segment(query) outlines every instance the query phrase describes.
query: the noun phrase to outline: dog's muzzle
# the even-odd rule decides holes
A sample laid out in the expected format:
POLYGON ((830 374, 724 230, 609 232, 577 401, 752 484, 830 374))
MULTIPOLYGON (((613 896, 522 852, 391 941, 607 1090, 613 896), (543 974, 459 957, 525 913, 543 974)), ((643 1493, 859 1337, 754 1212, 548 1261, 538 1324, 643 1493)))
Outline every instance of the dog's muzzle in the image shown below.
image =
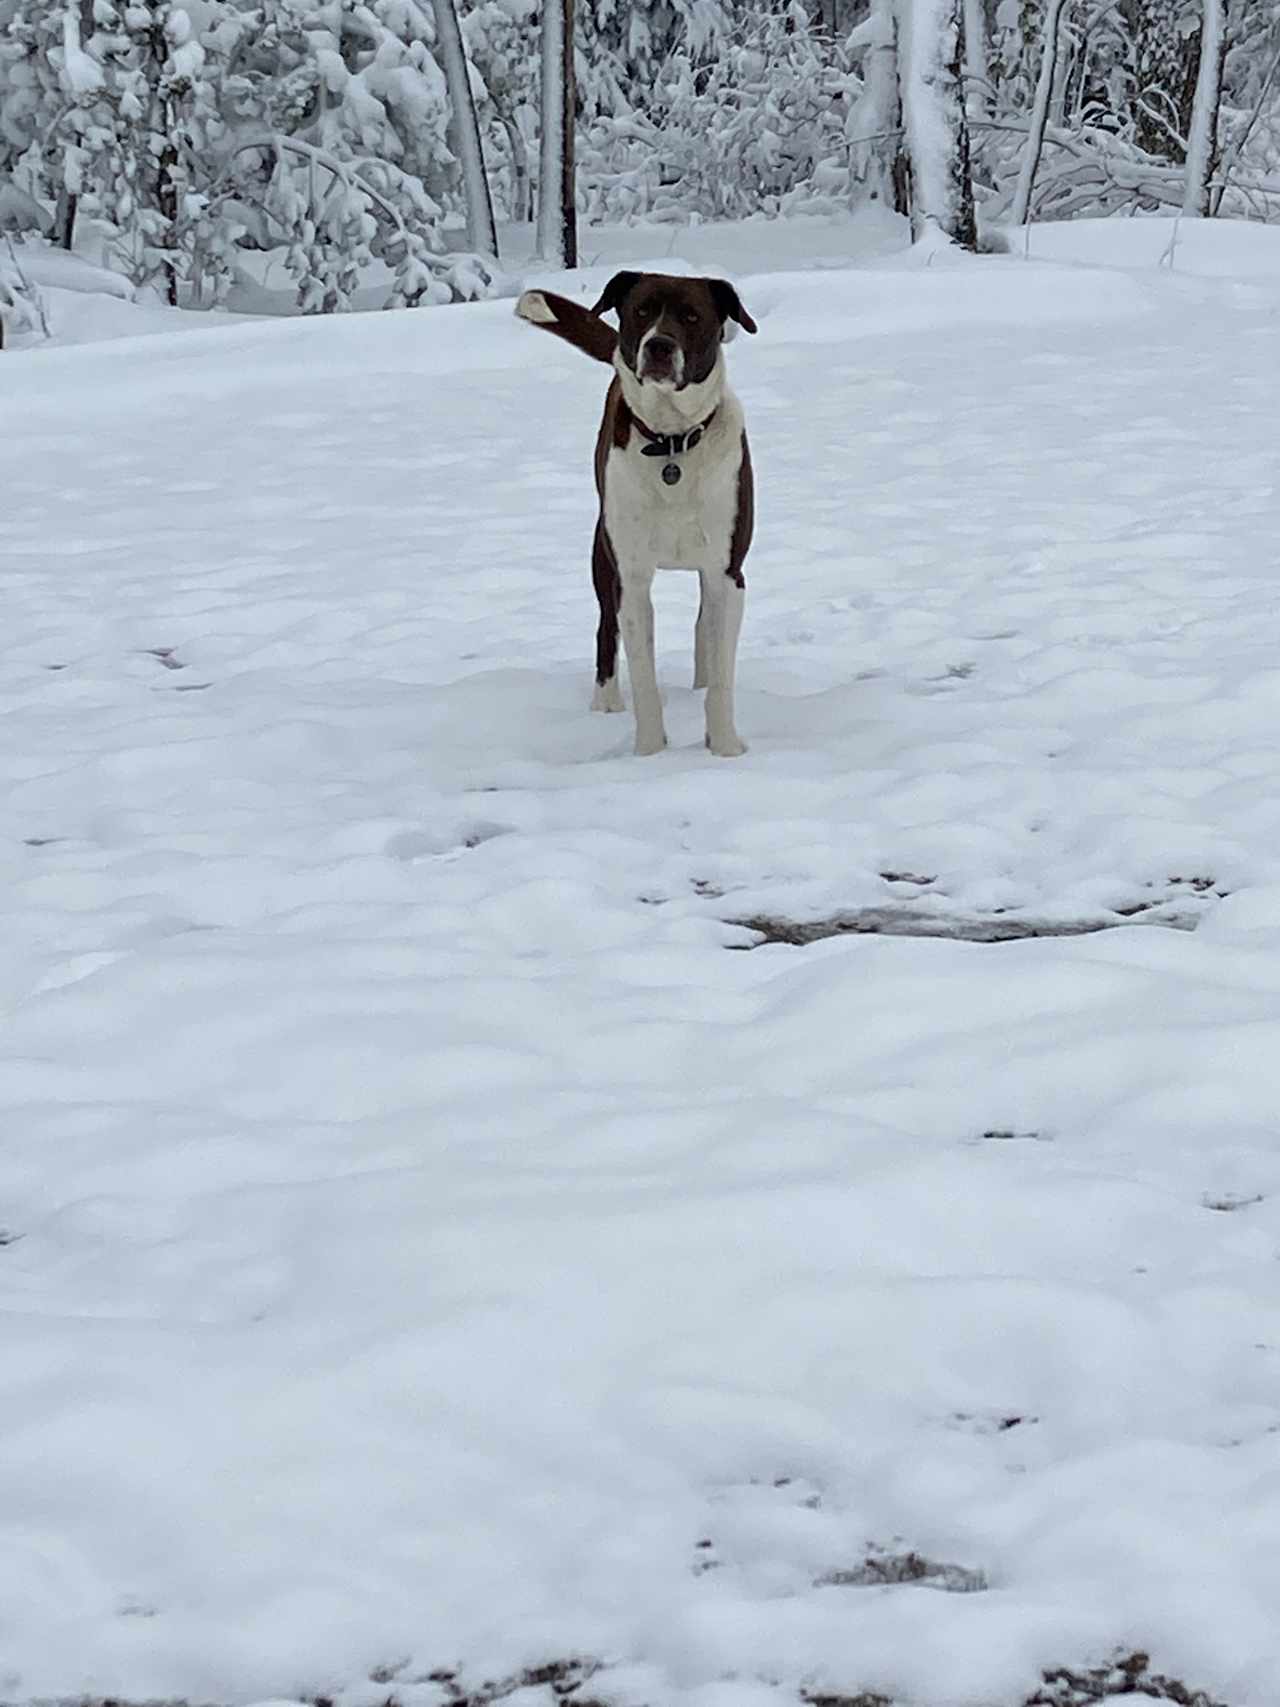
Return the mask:
POLYGON ((657 334, 649 334, 644 340, 640 351, 639 374, 642 379, 679 382, 682 353, 674 340, 657 334))

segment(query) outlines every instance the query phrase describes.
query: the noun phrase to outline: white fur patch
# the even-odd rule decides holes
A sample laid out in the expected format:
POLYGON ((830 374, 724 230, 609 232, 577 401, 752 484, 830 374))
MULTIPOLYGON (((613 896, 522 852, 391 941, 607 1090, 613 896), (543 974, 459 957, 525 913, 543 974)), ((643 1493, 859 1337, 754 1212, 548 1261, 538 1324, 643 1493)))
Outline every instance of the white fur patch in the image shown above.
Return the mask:
POLYGON ((535 290, 527 290, 520 295, 515 306, 515 315, 537 325, 557 324, 556 316, 542 292, 535 290))
MULTIPOLYGON (((676 342, 671 381, 645 381, 664 389, 669 385, 675 390, 681 386, 684 376, 685 354, 682 348, 676 342)), ((647 346, 655 336, 663 336, 660 323, 649 329, 641 339, 637 349, 637 370, 642 373, 645 367, 647 346)))
POLYGON ((620 379, 624 398, 631 410, 654 431, 659 433, 682 432, 706 417, 718 407, 720 398, 726 387, 726 372, 722 356, 718 352, 715 365, 706 379, 677 389, 669 383, 640 379, 624 361, 619 350, 615 355, 613 365, 620 379))
POLYGON ((616 673, 604 683, 595 683, 591 705, 591 710, 609 713, 619 713, 625 710, 624 700, 616 673))
POLYGON ((603 514, 615 553, 621 586, 620 625, 635 709, 637 754, 656 754, 666 742, 654 657, 651 585, 657 569, 696 569, 702 578, 702 602, 695 641, 695 676, 706 689, 707 744, 713 754, 730 757, 745 751, 733 723, 733 677, 744 593, 727 575, 737 506, 743 425, 742 409, 725 383, 722 363, 703 383, 676 391, 640 381, 617 360, 625 399, 655 432, 684 431, 697 420, 715 414, 698 445, 678 458, 682 478, 672 486, 662 480, 663 459, 644 455, 640 437, 633 433, 627 448, 611 447, 605 465, 603 514))

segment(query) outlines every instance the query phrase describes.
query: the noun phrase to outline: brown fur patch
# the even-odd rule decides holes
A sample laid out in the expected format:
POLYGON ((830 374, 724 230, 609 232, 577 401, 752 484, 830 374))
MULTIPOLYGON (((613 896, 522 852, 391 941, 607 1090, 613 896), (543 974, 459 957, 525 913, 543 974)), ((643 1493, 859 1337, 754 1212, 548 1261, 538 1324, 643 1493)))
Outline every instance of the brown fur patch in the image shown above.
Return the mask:
POLYGON ((726 572, 731 580, 740 588, 745 588, 743 565, 752 540, 754 525, 754 489, 753 470, 747 438, 744 431, 741 444, 741 461, 738 473, 737 492, 737 505, 730 547, 730 560, 726 572))
POLYGON ((620 382, 616 377, 609 386, 595 448, 594 465, 596 490, 603 504, 605 470, 609 453, 612 448, 627 449, 632 428, 632 413, 623 396, 620 382))
POLYGON ((756 332, 756 323, 744 309, 734 287, 724 280, 623 271, 613 276, 593 309, 597 315, 616 309, 619 321, 619 350, 622 360, 636 373, 640 342, 651 331, 684 353, 683 384, 701 383, 715 367, 726 319, 733 318, 749 332, 756 332))
POLYGON ((617 333, 596 313, 552 291, 525 292, 519 300, 516 312, 530 324, 556 335, 596 361, 611 366, 618 341, 617 333), (551 320, 531 317, 522 307, 529 297, 540 297, 553 316, 551 320))

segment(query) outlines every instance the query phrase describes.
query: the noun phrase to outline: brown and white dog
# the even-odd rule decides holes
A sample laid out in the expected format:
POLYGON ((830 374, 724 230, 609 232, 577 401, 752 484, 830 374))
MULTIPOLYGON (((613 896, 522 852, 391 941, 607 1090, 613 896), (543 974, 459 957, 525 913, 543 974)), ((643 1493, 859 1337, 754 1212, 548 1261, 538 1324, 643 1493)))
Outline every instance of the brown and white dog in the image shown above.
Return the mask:
POLYGON ((595 477, 600 506, 592 552, 593 579, 600 608, 593 709, 614 713, 624 709, 616 668, 620 625, 633 695, 637 754, 655 754, 667 744, 655 668, 652 581, 658 568, 697 570, 702 594, 695 634, 694 687, 706 687, 706 743, 713 754, 730 758, 746 751, 734 723, 734 673, 745 591, 743 565, 754 527, 752 470, 741 407, 727 383, 721 344, 729 318, 753 334, 758 329, 728 281, 625 272, 615 274, 591 311, 549 291, 526 290, 515 305, 517 314, 614 368, 595 450, 595 477), (618 335, 599 317, 613 308, 619 316, 618 335))

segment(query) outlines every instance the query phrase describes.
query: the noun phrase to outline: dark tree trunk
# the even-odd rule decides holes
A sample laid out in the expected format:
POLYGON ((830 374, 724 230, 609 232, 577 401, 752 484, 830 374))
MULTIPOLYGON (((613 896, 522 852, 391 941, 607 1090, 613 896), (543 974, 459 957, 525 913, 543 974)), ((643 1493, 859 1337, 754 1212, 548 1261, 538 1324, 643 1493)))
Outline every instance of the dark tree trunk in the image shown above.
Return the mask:
POLYGON ((78 197, 64 189, 58 195, 51 236, 56 245, 69 253, 73 249, 78 203, 78 197))
POLYGON ((503 114, 502 123, 507 140, 512 172, 512 203, 511 218, 518 223, 529 222, 533 216, 530 172, 527 146, 517 120, 509 114, 503 114))

